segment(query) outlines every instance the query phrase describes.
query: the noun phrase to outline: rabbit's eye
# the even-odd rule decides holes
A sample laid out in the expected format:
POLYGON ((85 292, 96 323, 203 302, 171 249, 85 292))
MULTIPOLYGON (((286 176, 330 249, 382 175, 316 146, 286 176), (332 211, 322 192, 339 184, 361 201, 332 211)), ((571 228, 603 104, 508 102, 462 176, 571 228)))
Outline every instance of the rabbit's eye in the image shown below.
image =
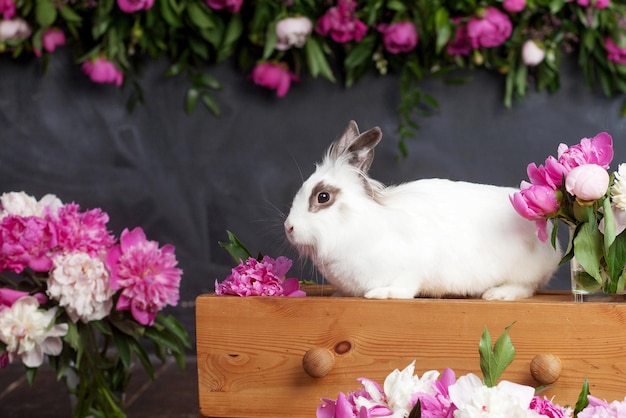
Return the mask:
POLYGON ((317 199, 318 203, 322 204, 327 203, 330 199, 330 194, 326 192, 321 192, 317 195, 317 199))

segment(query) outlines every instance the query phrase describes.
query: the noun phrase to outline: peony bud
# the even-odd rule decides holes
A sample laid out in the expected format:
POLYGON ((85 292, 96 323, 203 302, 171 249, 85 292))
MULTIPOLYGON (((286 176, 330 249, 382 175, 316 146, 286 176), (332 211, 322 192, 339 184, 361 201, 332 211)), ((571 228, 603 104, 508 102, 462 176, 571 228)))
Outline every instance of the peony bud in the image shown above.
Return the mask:
POLYGON ((522 59, 525 65, 530 66, 535 66, 541 63, 544 59, 546 54, 545 50, 538 45, 535 41, 531 40, 527 40, 523 45, 522 50, 522 59))
POLYGON ((595 164, 585 164, 574 168, 567 174, 565 181, 566 190, 571 194, 575 196, 579 202, 587 202, 597 200, 606 194, 609 184, 610 179, 607 170, 600 166, 595 164))

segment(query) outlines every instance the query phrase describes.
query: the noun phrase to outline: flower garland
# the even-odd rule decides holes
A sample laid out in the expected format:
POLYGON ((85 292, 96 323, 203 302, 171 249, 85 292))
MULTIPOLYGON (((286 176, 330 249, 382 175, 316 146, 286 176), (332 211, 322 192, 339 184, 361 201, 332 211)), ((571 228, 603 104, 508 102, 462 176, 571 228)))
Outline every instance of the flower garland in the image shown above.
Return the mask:
POLYGON ((558 405, 551 399, 537 395, 535 388, 504 380, 497 382, 501 374, 513 360, 515 351, 508 333, 508 326, 492 347, 490 334, 485 327, 479 346, 483 379, 472 373, 457 378, 453 369, 446 369, 441 373, 436 370, 424 372, 421 377, 415 374, 414 361, 401 371, 396 369, 387 376, 382 387, 375 381, 365 378, 356 379, 363 385, 359 390, 339 394, 336 400, 324 398, 316 413, 317 418, 369 418, 373 417, 420 418, 573 418, 626 417, 626 400, 609 402, 590 395, 587 382, 583 386, 577 404, 573 407, 558 405))
MULTIPOLYGON (((294 84, 308 77, 321 78, 350 87, 372 69, 383 75, 392 72, 401 73, 399 106, 401 150, 407 152, 402 142, 418 127, 412 118, 419 109, 437 107, 437 100, 420 90, 420 82, 427 76, 445 75, 458 68, 485 68, 503 75, 505 88, 504 104, 511 107, 513 99, 524 97, 533 85, 540 90, 556 91, 559 87, 560 65, 564 56, 575 55, 588 87, 598 84, 607 96, 626 93, 626 4, 615 0, 504 0, 458 1, 449 0, 404 2, 396 0, 331 0, 324 2, 305 0, 271 0, 255 2, 247 0, 89 0, 66 1, 46 0, 0 0, 0 52, 11 53, 13 57, 33 54, 46 65, 58 47, 70 45, 83 72, 95 82, 123 85, 134 78, 138 67, 148 59, 166 57, 171 64, 165 75, 188 75, 191 85, 186 94, 186 110, 191 113, 199 101, 218 115, 220 105, 212 93, 223 86, 207 71, 207 67, 232 59, 255 84, 274 91, 283 98, 294 84)), ((144 97, 139 90, 131 99, 144 97)))
POLYGON ((158 313, 167 306, 175 306, 178 302, 182 270, 178 268, 173 245, 160 246, 157 242, 148 240, 142 228, 122 231, 119 241, 106 228, 109 216, 100 209, 82 211, 76 203, 63 204, 55 195, 46 195, 40 201, 23 192, 11 192, 0 195, 0 322, 0 369, 17 359, 23 363, 29 383, 34 381, 37 371, 47 357, 58 379, 65 379, 69 391, 78 398, 73 417, 91 416, 124 417, 121 395, 129 383, 133 358, 137 358, 150 376, 154 378, 152 362, 142 343, 143 339, 153 343, 155 353, 163 362, 170 353, 182 368, 185 362, 185 349, 190 347, 188 333, 174 317, 158 313), (78 384, 71 381, 70 376, 78 377, 78 384))

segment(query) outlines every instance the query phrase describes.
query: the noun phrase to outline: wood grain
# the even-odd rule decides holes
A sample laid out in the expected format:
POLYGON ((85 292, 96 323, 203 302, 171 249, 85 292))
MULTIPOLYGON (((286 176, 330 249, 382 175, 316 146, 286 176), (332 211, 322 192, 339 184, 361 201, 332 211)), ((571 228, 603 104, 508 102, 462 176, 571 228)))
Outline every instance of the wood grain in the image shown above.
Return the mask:
MULTIPOLYGON (((196 303, 197 345, 200 415, 210 417, 312 417, 322 397, 336 398, 338 393, 359 389, 358 377, 367 377, 381 383, 393 369, 405 367, 416 359, 416 372, 421 375, 426 370, 452 368, 458 376, 470 372, 480 375, 478 345, 484 326, 488 327, 494 341, 504 328, 515 323, 510 332, 517 356, 502 378, 538 387, 530 372, 530 362, 538 353, 553 353, 562 361, 562 375, 544 394, 562 405, 575 403, 584 380, 588 378, 592 395, 611 400, 626 396, 626 304, 610 303, 573 303, 569 295, 546 293, 523 301, 503 302, 462 299, 368 300, 360 298, 339 298, 321 297, 293 298, 200 296, 196 303), (324 378, 312 378, 302 368, 303 355, 313 347, 325 348, 335 353, 335 366, 324 378)), ((327 293, 313 288, 309 294, 327 293)))

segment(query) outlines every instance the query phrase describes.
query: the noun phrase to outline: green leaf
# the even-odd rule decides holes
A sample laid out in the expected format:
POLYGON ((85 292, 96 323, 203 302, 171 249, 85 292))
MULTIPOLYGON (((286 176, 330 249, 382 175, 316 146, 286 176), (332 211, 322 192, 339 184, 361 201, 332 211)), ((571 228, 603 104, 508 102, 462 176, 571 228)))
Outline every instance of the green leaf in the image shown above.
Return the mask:
POLYGON ((38 369, 37 367, 31 368, 33 367, 26 367, 26 369, 25 371, 28 384, 31 386, 33 385, 35 377, 37 373, 38 369))
POLYGON ((195 87, 202 87, 217 90, 221 89, 221 85, 219 81, 214 77, 206 73, 195 73, 189 76, 195 87))
POLYGON ((613 282, 624 281, 624 267, 626 264, 626 232, 623 232, 615 238, 605 257, 609 275, 613 282))
POLYGON ((156 321, 161 324, 169 331, 173 334, 182 342, 185 347, 191 348, 188 331, 175 317, 171 315, 165 316, 159 313, 156 318, 156 321))
POLYGON ((216 99, 208 92, 204 90, 201 94, 201 99, 203 103, 215 116, 219 116, 221 115, 221 111, 216 99))
POLYGON ((137 356, 149 377, 153 380, 155 379, 154 370, 153 366, 147 353, 139 343, 133 339, 128 339, 130 346, 137 356))
POLYGON ((206 10, 198 3, 194 2, 190 2, 187 6, 187 13, 192 22, 200 29, 206 29, 211 28, 215 26, 213 19, 208 10, 206 10))
POLYGON ((72 8, 63 6, 65 7, 60 8, 59 11, 61 15, 67 22, 78 23, 82 23, 82 17, 75 12, 72 8))
POLYGON ((240 240, 231 232, 227 230, 227 233, 229 240, 228 242, 217 242, 221 247, 227 250, 236 263, 239 263, 246 260, 252 256, 250 252, 240 240))
POLYGON ((483 334, 479 344, 480 364, 484 382, 486 386, 490 387, 494 386, 502 374, 513 360, 515 355, 515 349, 507 332, 513 324, 510 324, 503 332, 497 340, 493 348, 490 334, 485 326, 483 334))
POLYGON ((131 348, 129 342, 129 337, 125 334, 117 333, 113 333, 113 341, 117 349, 118 354, 121 361, 126 368, 131 368, 131 348))
POLYGON ((367 60, 371 59, 374 49, 376 45, 376 37, 373 35, 368 35, 349 53, 344 62, 345 67, 348 69, 352 69, 362 64, 367 60))
POLYGON ((588 381, 587 377, 584 382, 576 404, 575 407, 574 412, 574 416, 577 416, 578 413, 582 411, 585 407, 587 407, 589 403, 588 398, 589 393, 590 394, 588 381))
POLYGON ((57 15, 57 10, 54 5, 52 1, 48 0, 37 0, 36 5, 35 14, 37 23, 41 26, 45 28, 49 27, 55 22, 57 15))
POLYGON ((177 341, 165 332, 160 332, 156 331, 153 327, 147 327, 144 336, 157 344, 166 348, 174 352, 180 351, 180 347, 177 341))
POLYGON ((172 2, 167 0, 159 0, 159 9, 163 18, 171 27, 176 28, 182 26, 182 22, 180 18, 180 13, 176 13, 176 10, 172 6, 172 2))
POLYGON ((602 256, 602 238, 595 221, 595 215, 591 209, 588 213, 590 217, 588 221, 582 224, 579 228, 574 240, 574 255, 585 271, 591 275, 600 285, 603 281, 600 272, 600 259, 602 256))
POLYGON ((304 48, 306 53, 307 61, 311 74, 314 77, 321 75, 328 80, 332 82, 336 81, 333 73, 328 63, 321 47, 316 39, 311 36, 307 41, 304 48))
POLYGON ((613 212, 611 205, 611 199, 605 198, 603 202, 604 220, 604 243, 605 253, 608 253, 608 250, 614 241, 616 237, 616 227, 613 212))
POLYGON ((185 109, 188 114, 192 113, 196 105, 199 98, 199 94, 200 94, 198 89, 193 87, 188 89, 185 102, 185 109))

